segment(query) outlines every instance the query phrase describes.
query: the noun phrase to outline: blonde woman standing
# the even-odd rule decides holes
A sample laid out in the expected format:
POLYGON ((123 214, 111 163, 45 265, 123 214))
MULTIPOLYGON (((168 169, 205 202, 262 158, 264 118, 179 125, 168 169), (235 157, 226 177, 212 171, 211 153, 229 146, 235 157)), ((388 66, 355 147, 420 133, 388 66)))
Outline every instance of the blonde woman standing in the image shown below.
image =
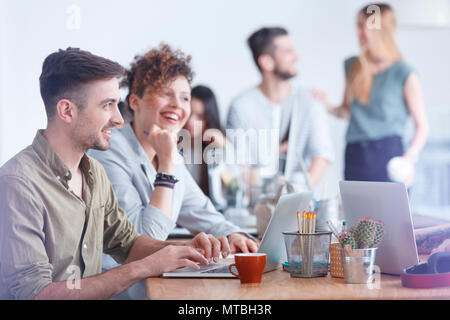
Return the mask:
MULTIPOLYGON (((315 91, 316 97, 322 100, 327 107, 328 112, 339 118, 350 118, 349 125, 346 135, 345 170, 345 180, 373 181, 389 181, 386 167, 390 159, 398 156, 402 156, 413 165, 426 141, 428 133, 428 126, 419 78, 412 68, 404 61, 395 41, 396 19, 393 9, 388 4, 375 4, 366 6, 358 12, 357 23, 357 33, 361 49, 360 56, 349 58, 345 62, 346 83, 342 105, 336 107, 331 107, 324 92, 315 91), (404 149, 402 138, 407 120, 411 116, 415 125, 414 137, 408 149, 404 149), (374 16, 373 6, 378 6, 380 15, 374 16), (373 19, 379 19, 379 25, 373 24, 373 19)), ((414 171, 413 169, 404 183, 409 187, 413 183, 414 171)))

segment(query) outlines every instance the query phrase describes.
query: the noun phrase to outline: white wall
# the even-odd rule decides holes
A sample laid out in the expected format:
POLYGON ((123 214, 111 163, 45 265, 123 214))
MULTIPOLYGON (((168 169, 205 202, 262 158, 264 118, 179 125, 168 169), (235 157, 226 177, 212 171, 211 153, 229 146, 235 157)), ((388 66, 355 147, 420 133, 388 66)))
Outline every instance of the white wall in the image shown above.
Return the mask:
MULTIPOLYGON (((231 99, 239 92, 258 83, 259 77, 246 44, 246 39, 255 29, 264 25, 282 25, 288 29, 301 55, 298 82, 309 87, 321 88, 328 92, 330 100, 336 104, 340 103, 343 87, 343 59, 358 52, 355 30, 355 14, 366 1, 358 0, 337 1, 333 0, 230 0, 226 1, 192 0, 145 1, 137 0, 59 0, 0 0, 0 14, 7 16, 0 19, 8 28, 6 38, 3 25, 0 43, 1 71, 0 90, 0 165, 31 142, 37 129, 45 127, 46 123, 44 108, 40 98, 38 80, 44 58, 50 53, 60 48, 75 46, 112 59, 128 66, 135 54, 141 53, 163 40, 193 55, 193 63, 196 74, 193 84, 202 83, 212 86, 218 96, 223 121, 231 99), (71 5, 78 5, 81 10, 80 29, 72 30, 66 27, 71 15, 65 11, 71 5)), ((450 29, 399 29, 398 41, 406 60, 412 64, 421 76, 428 110, 433 113, 448 109, 450 102, 449 78, 450 72, 450 29)), ((337 183, 342 171, 342 155, 346 122, 330 119, 338 160, 328 172, 331 192, 337 191, 337 183)), ((450 137, 448 121, 437 116, 437 125, 450 137)))
POLYGON ((3 114, 3 106, 5 105, 4 98, 4 88, 6 72, 4 72, 6 64, 6 59, 4 54, 1 54, 7 49, 5 48, 7 41, 7 20, 6 22, 7 13, 5 0, 0 0, 0 165, 3 163, 4 159, 3 155, 4 151, 4 138, 6 135, 4 122, 5 118, 3 114))

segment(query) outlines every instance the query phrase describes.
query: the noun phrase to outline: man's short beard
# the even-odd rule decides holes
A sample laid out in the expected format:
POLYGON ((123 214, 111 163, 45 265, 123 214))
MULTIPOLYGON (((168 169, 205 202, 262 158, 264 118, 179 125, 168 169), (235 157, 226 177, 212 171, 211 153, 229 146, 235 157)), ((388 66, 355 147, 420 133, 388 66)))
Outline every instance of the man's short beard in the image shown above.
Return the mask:
POLYGON ((296 72, 295 74, 294 74, 284 71, 280 70, 277 66, 274 71, 274 75, 278 77, 279 79, 284 80, 289 80, 297 76, 296 72))
POLYGON ((101 144, 96 141, 94 141, 94 142, 89 149, 92 149, 101 151, 105 151, 109 149, 110 147, 109 141, 107 146, 101 144))
POLYGON ((90 136, 88 139, 84 138, 83 140, 84 141, 79 143, 78 147, 79 151, 85 152, 87 150, 91 149, 95 150, 104 151, 108 150, 110 147, 109 141, 108 143, 107 141, 107 145, 101 143, 97 138, 92 136, 92 139, 90 136))
MULTIPOLYGON (((110 144, 109 140, 104 139, 105 143, 102 143, 103 139, 98 135, 95 133, 93 133, 87 137, 86 140, 89 144, 88 149, 92 149, 101 151, 105 151, 109 149, 110 148, 110 144)), ((100 135, 102 134, 101 132, 100 135)))
POLYGON ((84 134, 91 129, 91 125, 90 120, 82 119, 81 124, 75 127, 72 133, 72 136, 75 141, 78 141, 78 148, 84 152, 89 149, 104 151, 109 149, 110 145, 109 141, 106 141, 106 145, 102 143, 102 138, 98 134, 93 132, 88 135, 84 134))

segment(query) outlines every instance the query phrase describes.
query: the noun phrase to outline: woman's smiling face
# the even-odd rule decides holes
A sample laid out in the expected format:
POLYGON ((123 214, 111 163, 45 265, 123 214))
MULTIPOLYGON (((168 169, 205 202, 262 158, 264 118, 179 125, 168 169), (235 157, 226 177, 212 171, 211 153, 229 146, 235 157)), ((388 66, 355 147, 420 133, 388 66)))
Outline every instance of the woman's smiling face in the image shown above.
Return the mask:
POLYGON ((153 92, 150 90, 146 90, 141 98, 135 95, 130 98, 130 102, 135 112, 135 121, 141 122, 146 128, 150 129, 155 125, 161 128, 176 133, 182 129, 190 115, 191 109, 191 89, 188 80, 183 76, 179 76, 172 81, 170 81, 157 92, 153 92))

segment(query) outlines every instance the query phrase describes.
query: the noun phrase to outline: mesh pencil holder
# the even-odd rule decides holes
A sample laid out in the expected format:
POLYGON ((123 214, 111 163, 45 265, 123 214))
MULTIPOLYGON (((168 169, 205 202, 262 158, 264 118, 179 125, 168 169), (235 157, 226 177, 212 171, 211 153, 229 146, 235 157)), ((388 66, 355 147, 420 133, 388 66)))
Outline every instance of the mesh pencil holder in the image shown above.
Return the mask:
POLYGON ((283 232, 288 261, 289 271, 292 277, 305 277, 307 278, 325 276, 328 274, 328 264, 330 252, 331 232, 306 233, 290 232, 283 232))
POLYGON ((330 274, 332 277, 339 278, 344 278, 344 273, 341 255, 339 248, 341 248, 341 244, 339 243, 332 243, 330 246, 330 274))

